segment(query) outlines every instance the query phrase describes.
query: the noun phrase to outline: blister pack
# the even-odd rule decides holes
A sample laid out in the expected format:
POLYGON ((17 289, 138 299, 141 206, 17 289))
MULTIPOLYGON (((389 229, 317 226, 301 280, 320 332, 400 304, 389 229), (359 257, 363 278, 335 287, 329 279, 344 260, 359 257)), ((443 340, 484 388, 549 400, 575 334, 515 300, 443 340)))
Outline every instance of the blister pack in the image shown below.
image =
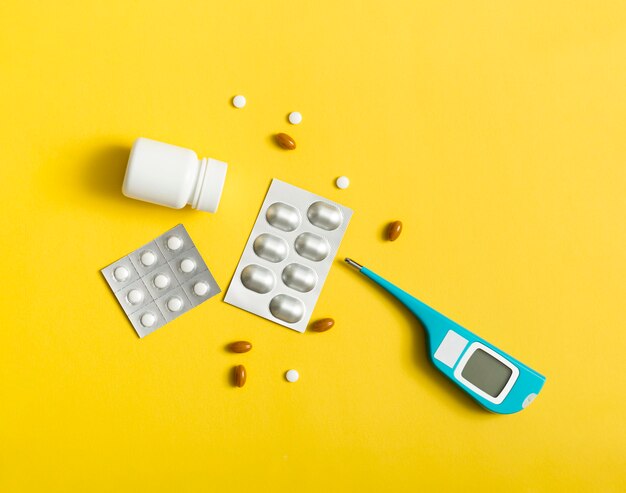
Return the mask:
POLYGON ((187 311, 219 293, 220 289, 183 225, 179 224, 154 240, 103 269, 101 271, 138 335, 144 337, 187 311))
POLYGON ((226 295, 224 301, 299 332, 304 332, 351 217, 353 211, 341 205, 315 194, 278 180, 273 179, 226 295))

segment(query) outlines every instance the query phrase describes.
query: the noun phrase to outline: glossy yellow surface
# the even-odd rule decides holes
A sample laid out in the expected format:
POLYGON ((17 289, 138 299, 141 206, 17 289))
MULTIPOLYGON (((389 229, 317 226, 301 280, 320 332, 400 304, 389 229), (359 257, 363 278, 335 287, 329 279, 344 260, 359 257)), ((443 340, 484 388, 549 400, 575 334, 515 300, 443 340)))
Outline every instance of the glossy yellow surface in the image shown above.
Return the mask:
POLYGON ((626 4, 622 1, 331 2, 85 1, 42 2, 10 0, 0 3, 0 196, 3 285, 0 310, 0 490, 4 492, 249 491, 286 492, 406 491, 615 492, 626 489, 624 318, 626 263, 626 4), (223 289, 227 288, 272 176, 353 207, 355 214, 313 316, 337 320, 330 332, 298 334, 214 299, 143 340, 137 338, 98 270, 180 222, 185 224, 223 289), (547 385, 533 405, 515 416, 490 415, 439 374, 427 360, 422 332, 406 312, 339 260, 350 255, 547 376, 547 385), (171 210, 123 198, 120 191, 129 145, 141 135, 188 147, 231 165, 218 214, 171 210), (393 244, 382 239, 387 222, 398 219, 404 221, 403 235, 393 244), (292 153, 279 149, 270 137, 279 131, 291 134, 299 147, 292 153), (242 390, 229 385, 229 371, 244 363, 249 379, 242 390), (248 354, 228 354, 223 346, 243 338, 255 345, 248 354), (247 97, 247 107, 237 111, 229 102, 239 92, 247 97), (333 180, 341 174, 351 178, 351 188, 338 191, 333 180), (282 377, 289 367, 300 371, 300 381, 290 385, 282 377), (299 126, 288 125, 287 114, 295 109, 305 118, 299 126))

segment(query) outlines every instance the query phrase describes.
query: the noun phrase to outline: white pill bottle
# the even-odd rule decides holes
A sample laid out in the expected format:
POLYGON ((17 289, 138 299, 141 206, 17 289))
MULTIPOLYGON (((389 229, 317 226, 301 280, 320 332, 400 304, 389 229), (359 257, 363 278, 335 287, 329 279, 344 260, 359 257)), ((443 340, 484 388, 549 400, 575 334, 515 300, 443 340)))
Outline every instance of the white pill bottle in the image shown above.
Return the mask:
POLYGON ((138 138, 132 146, 123 185, 123 194, 128 197, 152 203, 179 209, 189 204, 192 208, 213 213, 217 211, 227 171, 227 164, 211 158, 198 159, 196 153, 192 150, 145 138, 138 138))

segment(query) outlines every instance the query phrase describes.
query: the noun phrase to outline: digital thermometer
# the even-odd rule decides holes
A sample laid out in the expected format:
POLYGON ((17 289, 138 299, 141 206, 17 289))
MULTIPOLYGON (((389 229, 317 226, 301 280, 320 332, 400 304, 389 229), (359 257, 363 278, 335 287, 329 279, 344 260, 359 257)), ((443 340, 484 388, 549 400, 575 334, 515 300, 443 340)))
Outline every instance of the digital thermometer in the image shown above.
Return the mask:
POLYGON ((428 306, 365 267, 346 257, 345 261, 386 290, 401 302, 420 320, 426 331, 432 361, 435 366, 483 406, 493 412, 503 414, 515 413, 525 408, 533 401, 544 385, 545 377, 510 356, 428 306))

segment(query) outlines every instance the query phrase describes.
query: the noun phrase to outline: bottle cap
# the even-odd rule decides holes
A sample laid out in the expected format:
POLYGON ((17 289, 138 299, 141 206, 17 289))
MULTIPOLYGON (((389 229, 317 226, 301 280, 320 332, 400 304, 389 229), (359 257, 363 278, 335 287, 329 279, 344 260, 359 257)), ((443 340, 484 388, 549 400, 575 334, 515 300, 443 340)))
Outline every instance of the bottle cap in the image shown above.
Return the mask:
POLYGON ((196 189, 198 191, 191 206, 195 209, 213 213, 217 211, 224 185, 227 169, 227 163, 210 158, 206 158, 201 161, 201 168, 196 189))

